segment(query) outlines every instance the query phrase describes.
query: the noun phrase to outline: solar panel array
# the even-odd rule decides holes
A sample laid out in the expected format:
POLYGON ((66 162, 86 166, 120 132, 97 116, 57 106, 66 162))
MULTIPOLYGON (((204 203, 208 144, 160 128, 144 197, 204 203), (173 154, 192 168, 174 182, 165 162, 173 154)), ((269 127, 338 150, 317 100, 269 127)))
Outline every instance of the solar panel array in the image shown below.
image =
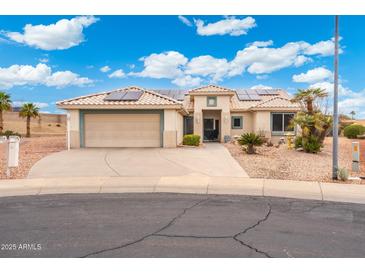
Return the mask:
POLYGON ((256 90, 246 89, 239 89, 235 91, 237 92, 236 93, 239 99, 239 100, 244 101, 261 101, 261 97, 259 95, 256 90))
POLYGON ((256 90, 259 95, 279 95, 279 91, 276 89, 258 89, 256 90))
POLYGON ((104 99, 106 101, 136 101, 142 96, 143 92, 144 91, 135 91, 122 90, 118 91, 114 91, 107 95, 104 99))
POLYGON ((165 96, 166 96, 179 101, 183 101, 186 94, 188 94, 188 90, 153 90, 153 91, 165 96))

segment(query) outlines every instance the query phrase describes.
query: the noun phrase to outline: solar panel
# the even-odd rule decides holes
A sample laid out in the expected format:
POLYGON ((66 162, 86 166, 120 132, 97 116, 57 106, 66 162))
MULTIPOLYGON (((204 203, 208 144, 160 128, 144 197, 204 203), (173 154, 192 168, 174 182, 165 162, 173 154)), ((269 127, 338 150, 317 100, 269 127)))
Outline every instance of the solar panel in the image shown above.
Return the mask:
POLYGON ((239 99, 240 100, 245 101, 250 100, 250 97, 246 94, 240 94, 238 95, 239 99))
POLYGON ((104 100, 109 101, 116 101, 121 100, 121 99, 123 95, 120 91, 116 91, 112 92, 105 97, 104 100))
POLYGON ((119 90, 121 91, 116 91, 112 92, 105 97, 104 100, 107 101, 136 101, 142 96, 143 92, 144 91, 133 91, 119 90))
POLYGON ((176 100, 183 101, 184 99, 185 94, 186 94, 189 92, 185 90, 153 90, 153 91, 158 93, 164 96, 166 96, 176 100))
POLYGON ((267 90, 262 89, 258 89, 257 92, 259 95, 268 95, 268 94, 267 90))
POLYGON ((256 102, 256 100, 260 101, 261 99, 261 97, 257 94, 249 94, 250 100, 255 100, 256 102))
POLYGON ((123 101, 136 101, 142 96, 143 92, 144 91, 126 91, 124 95, 121 99, 123 101))

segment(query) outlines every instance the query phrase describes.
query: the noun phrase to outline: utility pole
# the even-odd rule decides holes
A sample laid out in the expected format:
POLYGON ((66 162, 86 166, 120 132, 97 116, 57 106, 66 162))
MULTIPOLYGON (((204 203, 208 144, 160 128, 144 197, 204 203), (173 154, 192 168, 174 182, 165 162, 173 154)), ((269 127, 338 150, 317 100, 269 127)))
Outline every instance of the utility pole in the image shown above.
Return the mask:
POLYGON ((333 115, 333 160, 332 177, 333 179, 337 179, 338 163, 338 58, 338 52, 339 30, 339 17, 337 14, 335 17, 335 41, 334 64, 334 92, 333 115))

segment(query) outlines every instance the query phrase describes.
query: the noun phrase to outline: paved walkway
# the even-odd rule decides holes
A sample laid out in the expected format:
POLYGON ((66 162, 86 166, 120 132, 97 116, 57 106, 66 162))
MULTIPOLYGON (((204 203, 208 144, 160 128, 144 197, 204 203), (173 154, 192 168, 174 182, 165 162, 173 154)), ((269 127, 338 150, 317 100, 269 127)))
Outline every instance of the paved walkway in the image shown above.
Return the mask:
POLYGON ((196 174, 217 177, 223 176, 240 177, 249 177, 247 174, 222 144, 216 143, 206 144, 204 148, 173 148, 169 149, 163 148, 125 148, 103 149, 74 149, 70 151, 64 151, 52 154, 38 161, 32 168, 29 173, 28 178, 85 177, 106 177, 110 176, 133 177, 188 176, 196 174))
POLYGON ((166 192, 175 193, 210 194, 247 195, 259 196, 278 197, 332 201, 359 203, 365 203, 365 185, 327 183, 296 181, 285 181, 266 179, 259 179, 239 177, 219 177, 207 176, 192 174, 194 175, 180 176, 146 177, 85 177, 63 178, 46 178, 11 180, 2 180, 0 183, 0 196, 35 195, 69 193, 160 193, 166 192))

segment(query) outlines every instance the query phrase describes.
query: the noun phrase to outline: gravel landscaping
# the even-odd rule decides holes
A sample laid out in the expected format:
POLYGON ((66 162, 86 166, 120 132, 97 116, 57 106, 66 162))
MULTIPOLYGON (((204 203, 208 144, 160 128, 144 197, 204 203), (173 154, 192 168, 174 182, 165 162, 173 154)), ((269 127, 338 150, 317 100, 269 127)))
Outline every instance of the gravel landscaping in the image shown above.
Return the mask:
MULTIPOLYGON (((49 154, 60 151, 66 149, 66 138, 62 136, 54 136, 50 137, 42 137, 22 138, 20 144, 19 167, 11 169, 11 179, 15 179, 26 178, 29 171, 32 166, 39 160, 49 154)), ((6 168, 5 145, 0 143, 0 157, 1 161, 0 170, 0 179, 6 179, 6 168)))
MULTIPOLYGON (((277 179, 296 180, 311 181, 332 182, 331 176, 332 172, 332 138, 326 138, 324 147, 320 153, 316 154, 310 154, 293 150, 289 150, 286 144, 281 145, 280 148, 263 146, 257 148, 257 154, 249 155, 242 151, 241 147, 237 144, 233 143, 224 144, 232 155, 252 178, 266 178, 277 179)), ((341 137, 339 140, 339 166, 351 170, 352 159, 351 150, 351 144, 353 140, 341 137)), ((363 151, 362 155, 364 155, 365 141, 361 141, 360 145, 363 151)), ((365 175, 365 162, 362 162, 362 175, 365 175)), ((358 176, 361 174, 352 173, 351 176, 358 176)), ((363 179, 360 183, 365 183, 363 179)))

